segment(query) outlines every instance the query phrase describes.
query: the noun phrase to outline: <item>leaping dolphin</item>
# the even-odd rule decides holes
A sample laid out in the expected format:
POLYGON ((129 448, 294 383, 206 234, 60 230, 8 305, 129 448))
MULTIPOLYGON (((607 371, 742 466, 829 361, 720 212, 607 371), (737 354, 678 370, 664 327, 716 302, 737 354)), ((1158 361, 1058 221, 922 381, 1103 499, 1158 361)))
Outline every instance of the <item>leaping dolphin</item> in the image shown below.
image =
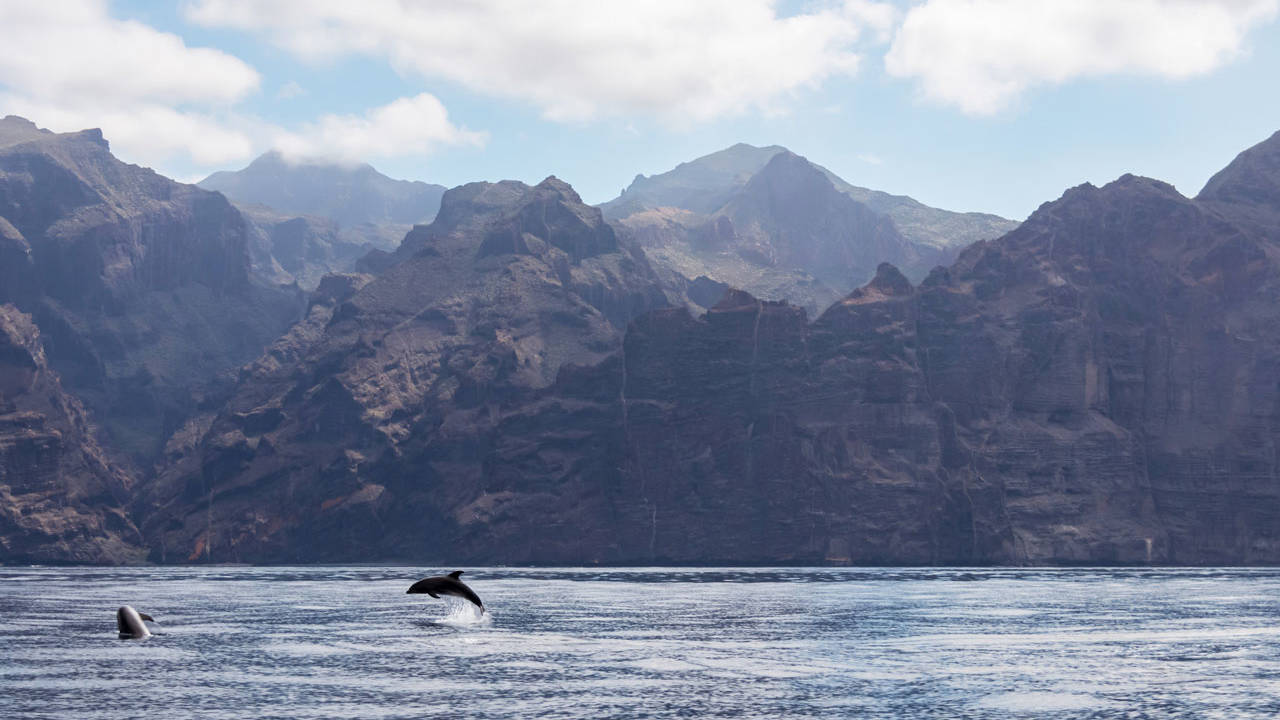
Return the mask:
POLYGON ((121 606, 117 611, 117 621, 118 631, 121 638, 127 638, 144 639, 152 635, 143 621, 156 622, 152 617, 144 613, 140 613, 130 606, 121 606))
POLYGON ((479 597, 465 584, 458 579, 464 571, 454 571, 445 576, 434 576, 423 579, 415 583, 407 590, 405 594, 428 594, 435 599, 443 595, 459 597, 469 601, 484 611, 484 606, 479 597))

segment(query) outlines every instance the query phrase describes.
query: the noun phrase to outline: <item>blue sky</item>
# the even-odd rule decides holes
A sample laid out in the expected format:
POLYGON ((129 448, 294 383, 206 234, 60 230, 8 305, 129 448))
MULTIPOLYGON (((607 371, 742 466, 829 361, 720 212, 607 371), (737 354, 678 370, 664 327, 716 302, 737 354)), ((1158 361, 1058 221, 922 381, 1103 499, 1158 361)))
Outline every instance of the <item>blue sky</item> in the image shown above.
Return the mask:
POLYGON ((447 184, 511 178, 533 183, 552 173, 573 184, 589 203, 611 199, 638 173, 653 174, 737 142, 784 145, 859 185, 912 196, 935 207, 995 212, 1018 220, 1079 182, 1105 183, 1126 172, 1158 177, 1191 195, 1235 154, 1280 129, 1280 27, 1275 0, 940 0, 882 3, 864 0, 822 3, 714 0, 692 12, 675 5, 640 10, 623 2, 593 16, 572 2, 475 3, 475 12, 457 12, 457 3, 325 2, 198 0, 182 3, 71 0, 46 17, 34 2, 7 22, 12 57, 25 39, 39 53, 71 55, 66 63, 0 61, 0 113, 15 112, 58 131, 101 125, 119 156, 190 182, 213 170, 241 168, 260 152, 282 143, 301 157, 335 156, 368 162, 389 175, 447 184), (79 36, 65 27, 79 13, 79 36))

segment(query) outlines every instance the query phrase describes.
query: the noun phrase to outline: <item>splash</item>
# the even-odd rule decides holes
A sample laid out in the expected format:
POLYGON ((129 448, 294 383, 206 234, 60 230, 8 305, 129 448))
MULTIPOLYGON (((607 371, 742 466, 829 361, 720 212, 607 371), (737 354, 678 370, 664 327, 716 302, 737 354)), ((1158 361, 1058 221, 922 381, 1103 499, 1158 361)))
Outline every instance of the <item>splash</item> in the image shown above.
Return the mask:
POLYGON ((434 619, 433 622, 438 625, 459 628, 464 628, 488 626, 492 624, 492 616, 488 611, 478 607, 466 600, 449 596, 442 596, 448 610, 444 616, 434 619))

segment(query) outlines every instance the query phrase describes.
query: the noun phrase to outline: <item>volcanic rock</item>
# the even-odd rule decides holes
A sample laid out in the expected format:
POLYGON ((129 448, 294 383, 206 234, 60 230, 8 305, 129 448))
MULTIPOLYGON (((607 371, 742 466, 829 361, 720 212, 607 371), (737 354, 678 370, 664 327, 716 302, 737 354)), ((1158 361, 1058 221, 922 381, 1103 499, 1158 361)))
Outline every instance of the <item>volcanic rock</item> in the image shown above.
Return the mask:
POLYGON ((89 419, 79 401, 64 391, 55 372, 49 368, 35 325, 12 305, 0 305, 0 559, 7 563, 134 563, 145 557, 140 534, 123 509, 134 480, 120 468, 112 465, 95 441, 89 419))

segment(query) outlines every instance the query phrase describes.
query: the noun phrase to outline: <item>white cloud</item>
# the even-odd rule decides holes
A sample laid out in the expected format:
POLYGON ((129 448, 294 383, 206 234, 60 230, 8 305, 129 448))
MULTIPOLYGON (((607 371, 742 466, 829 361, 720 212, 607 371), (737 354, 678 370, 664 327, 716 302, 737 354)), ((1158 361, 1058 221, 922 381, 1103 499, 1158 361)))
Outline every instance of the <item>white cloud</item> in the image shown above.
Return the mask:
POLYGON ((860 57, 853 47, 865 28, 884 35, 896 14, 890 5, 864 0, 833 1, 791 16, 781 17, 770 0, 647 0, 643 2, 583 2, 576 0, 493 0, 476 2, 372 0, 356 3, 345 0, 197 0, 187 7, 187 18, 203 25, 266 32, 278 44, 305 58, 319 60, 350 54, 385 57, 401 72, 454 82, 483 93, 530 102, 553 120, 584 120, 602 116, 648 113, 679 122, 711 119, 748 110, 776 111, 789 93, 856 72, 860 57))
POLYGON ((485 134, 457 127, 450 121, 444 105, 430 93, 424 93, 414 97, 404 98, 366 112, 363 116, 345 115, 326 115, 298 132, 279 132, 272 144, 293 161, 321 158, 356 163, 370 158, 427 154, 440 145, 482 145, 486 139, 485 134))
MULTIPOLYGON (((441 102, 429 94, 397 100, 362 117, 329 115, 292 132, 236 109, 237 104, 258 90, 262 82, 257 70, 233 56, 216 49, 188 47, 181 38, 137 22, 111 18, 105 0, 64 0, 42 3, 0 2, 0 114, 20 114, 45 127, 62 132, 100 126, 117 156, 163 169, 178 166, 189 177, 193 165, 210 168, 246 160, 278 143, 293 156, 353 161, 377 156, 423 154, 442 144, 479 144, 485 136, 452 125, 441 102)), ((306 93, 295 81, 282 85, 277 97, 290 98, 306 93)))
POLYGON ((935 101, 955 105, 969 114, 991 114, 1006 108, 1019 94, 1033 86, 1059 84, 1080 77, 1124 73, 1178 79, 1210 73, 1242 52, 1246 33, 1256 25, 1276 16, 1278 0, 931 0, 909 9, 884 61, 889 75, 918 79, 924 94, 935 101))
POLYGON ((249 129, 229 125, 225 120, 194 112, 181 111, 158 104, 142 103, 131 107, 79 106, 0 93, 0 114, 16 114, 32 120, 40 126, 64 132, 94 127, 101 128, 114 153, 130 161, 158 167, 175 155, 187 156, 200 165, 216 165, 253 157, 255 146, 249 129))
POLYGON ((61 0, 55 3, 0 2, 0 111, 28 116, 42 126, 64 131, 100 126, 114 146, 133 159, 156 163, 176 152, 203 162, 221 162, 245 157, 252 150, 249 136, 212 117, 215 110, 242 99, 259 88, 258 72, 239 59, 215 49, 187 47, 181 38, 137 22, 112 19, 102 0, 61 0))
POLYGON ((290 80, 282 85, 278 90, 276 94, 277 99, 285 100, 306 95, 308 91, 295 81, 290 80))

